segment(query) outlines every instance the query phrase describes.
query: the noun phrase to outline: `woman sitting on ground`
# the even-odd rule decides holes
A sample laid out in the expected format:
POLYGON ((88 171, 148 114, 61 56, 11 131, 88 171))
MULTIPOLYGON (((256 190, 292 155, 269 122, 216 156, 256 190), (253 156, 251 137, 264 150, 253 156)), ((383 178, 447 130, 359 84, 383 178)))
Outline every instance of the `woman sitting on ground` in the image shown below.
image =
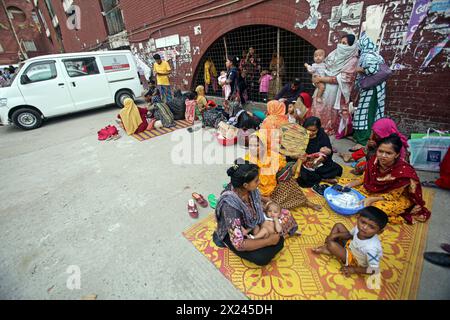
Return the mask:
POLYGON ((152 118, 156 119, 155 127, 157 128, 161 126, 168 128, 176 126, 173 115, 168 105, 163 102, 162 101, 158 88, 153 93, 149 92, 145 95, 145 99, 149 104, 148 110, 152 118))
POLYGON ((266 132, 264 133, 267 137, 267 141, 269 148, 272 148, 272 145, 279 145, 279 139, 278 141, 281 126, 288 123, 288 118, 286 114, 286 105, 282 102, 276 100, 268 101, 267 108, 267 116, 264 120, 260 127, 261 131, 262 130, 266 132), (277 140, 273 140, 274 137, 277 140))
POLYGON ((340 154, 345 162, 359 161, 352 173, 358 175, 362 175, 365 169, 366 161, 376 154, 377 144, 378 141, 389 136, 394 133, 398 135, 401 140, 403 145, 400 154, 400 159, 407 161, 407 149, 409 146, 407 142, 407 138, 399 132, 396 123, 391 119, 387 118, 383 118, 378 120, 373 124, 372 129, 371 135, 366 146, 352 153, 348 153, 340 154))
POLYGON ((337 183, 336 177, 341 176, 343 171, 342 167, 332 160, 333 153, 330 139, 321 126, 321 122, 319 118, 315 117, 310 117, 305 120, 303 127, 308 131, 310 138, 306 151, 307 154, 304 159, 302 167, 300 172, 300 176, 297 181, 301 187, 313 187, 321 182, 325 182, 333 184, 337 183))
POLYGON ((124 99, 124 106, 118 115, 118 119, 120 119, 125 130, 128 135, 136 134, 142 132, 146 130, 148 125, 146 117, 148 110, 144 108, 137 107, 133 100, 130 98, 124 99))
POLYGON ((295 167, 289 167, 284 156, 278 152, 279 147, 277 145, 272 149, 268 148, 267 138, 263 131, 258 131, 250 137, 249 148, 249 152, 245 155, 245 160, 255 164, 259 167, 259 178, 260 182, 258 188, 262 196, 262 201, 265 203, 272 201, 276 202, 284 209, 293 209, 306 206, 319 211, 322 207, 309 201, 293 177, 283 181, 277 181, 277 175, 287 170, 291 170, 292 174, 297 171, 295 167))
POLYGON ((396 134, 391 135, 378 141, 376 155, 371 158, 367 163, 364 176, 357 180, 349 182, 346 186, 352 188, 358 186, 362 186, 358 190, 368 197, 364 201, 364 206, 374 206, 384 211, 389 217, 390 223, 403 223, 404 220, 411 225, 414 221, 425 222, 431 216, 431 212, 425 207, 425 203, 422 197, 422 191, 420 181, 413 167, 405 161, 401 159, 401 152, 403 145, 401 138, 396 134))
POLYGON ((215 212, 217 223, 217 229, 213 235, 214 242, 220 247, 227 247, 237 255, 242 258, 261 266, 267 265, 284 246, 284 239, 278 234, 271 234, 267 238, 255 240, 244 238, 245 230, 252 229, 263 224, 265 219, 260 193, 258 189, 259 181, 259 171, 256 165, 248 163, 241 159, 237 159, 235 165, 226 171, 231 180, 230 186, 222 194, 218 201, 215 212))

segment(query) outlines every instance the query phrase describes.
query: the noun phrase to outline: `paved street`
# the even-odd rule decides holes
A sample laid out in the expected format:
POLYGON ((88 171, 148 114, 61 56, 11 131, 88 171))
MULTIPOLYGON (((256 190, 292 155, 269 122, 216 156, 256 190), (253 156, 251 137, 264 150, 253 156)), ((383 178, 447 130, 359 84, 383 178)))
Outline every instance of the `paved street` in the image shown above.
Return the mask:
MULTIPOLYGON (((113 124, 118 110, 109 106, 102 109, 51 120, 35 131, 23 131, 13 127, 0 127, 0 166, 1 170, 0 205, 0 299, 79 299, 85 295, 96 294, 101 299, 246 299, 244 295, 239 291, 183 237, 182 232, 196 222, 188 216, 186 205, 192 192, 196 191, 206 196, 210 193, 218 194, 227 178, 226 171, 235 155, 243 155, 244 150, 237 146, 225 148, 214 142, 203 147, 209 159, 214 152, 227 151, 229 163, 206 165, 173 164, 172 157, 174 149, 182 138, 188 139, 193 137, 185 129, 140 143, 132 137, 124 136, 117 141, 97 142, 97 131, 108 124, 113 124), (69 266, 78 266, 81 271, 81 289, 69 290, 66 285, 69 266)), ((450 298, 450 274, 448 270, 424 262, 418 299, 439 299, 450 298)), ((438 250, 440 242, 450 242, 448 210, 449 192, 437 190, 432 219, 430 223, 427 246, 429 250, 438 250)), ((353 143, 346 140, 335 143, 339 150, 346 150, 353 143)), ((200 220, 210 214, 212 209, 200 209, 200 220)), ((428 180, 437 174, 423 173, 422 177, 428 180)), ((194 133, 195 139, 201 139, 201 130, 194 133)))

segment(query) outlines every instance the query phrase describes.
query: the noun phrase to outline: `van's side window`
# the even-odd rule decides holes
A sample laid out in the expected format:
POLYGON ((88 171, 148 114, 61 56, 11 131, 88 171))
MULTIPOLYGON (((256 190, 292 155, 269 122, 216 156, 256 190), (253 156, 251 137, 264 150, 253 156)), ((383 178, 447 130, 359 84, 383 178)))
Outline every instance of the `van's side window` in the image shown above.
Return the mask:
POLYGON ((31 83, 49 80, 53 79, 57 77, 57 73, 54 60, 47 62, 41 62, 30 65, 24 73, 23 76, 25 76, 26 81, 22 80, 22 84, 31 83))
POLYGON ((64 60, 63 61, 68 74, 71 77, 76 77, 92 75, 99 74, 99 70, 96 61, 94 57, 87 58, 83 58, 64 60))

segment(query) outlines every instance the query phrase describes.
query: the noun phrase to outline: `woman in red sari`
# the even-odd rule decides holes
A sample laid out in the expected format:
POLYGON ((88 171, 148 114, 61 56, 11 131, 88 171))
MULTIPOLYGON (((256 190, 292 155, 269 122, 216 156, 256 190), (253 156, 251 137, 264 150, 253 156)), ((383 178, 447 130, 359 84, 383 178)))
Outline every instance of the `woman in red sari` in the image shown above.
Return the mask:
POLYGON ((378 148, 376 154, 367 163, 365 172, 363 178, 351 182, 346 185, 350 187, 362 186, 357 189, 367 197, 364 201, 364 206, 374 206, 384 211, 389 217, 389 222, 398 224, 406 221, 409 225, 418 222, 425 222, 430 218, 431 212, 425 207, 425 203, 423 199, 421 186, 419 178, 413 167, 402 159, 401 160, 400 154, 403 144, 400 138, 396 133, 391 135, 378 141, 378 148))

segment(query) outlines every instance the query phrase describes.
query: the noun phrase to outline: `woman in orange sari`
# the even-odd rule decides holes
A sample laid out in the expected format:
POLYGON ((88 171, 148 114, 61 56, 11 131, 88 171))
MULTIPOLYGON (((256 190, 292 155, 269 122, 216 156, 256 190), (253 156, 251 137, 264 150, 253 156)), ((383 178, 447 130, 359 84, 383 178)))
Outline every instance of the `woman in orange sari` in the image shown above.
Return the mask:
POLYGON ((257 165, 259 168, 259 184, 258 188, 261 194, 262 200, 265 204, 270 201, 274 201, 280 205, 283 209, 292 209, 305 206, 315 210, 320 211, 322 207, 309 201, 297 183, 294 177, 285 181, 278 181, 277 176, 282 170, 286 169, 296 171, 294 168, 288 169, 287 165, 286 158, 282 155, 276 149, 269 149, 267 142, 267 137, 261 129, 250 137, 249 147, 249 151, 245 156, 244 160, 257 165))
POLYGON ((267 140, 268 148, 273 149, 272 140, 273 138, 278 139, 280 138, 279 131, 280 127, 288 122, 288 117, 286 114, 286 105, 282 102, 276 100, 268 101, 267 108, 267 116, 259 128, 264 131, 264 135, 267 136, 267 140))

